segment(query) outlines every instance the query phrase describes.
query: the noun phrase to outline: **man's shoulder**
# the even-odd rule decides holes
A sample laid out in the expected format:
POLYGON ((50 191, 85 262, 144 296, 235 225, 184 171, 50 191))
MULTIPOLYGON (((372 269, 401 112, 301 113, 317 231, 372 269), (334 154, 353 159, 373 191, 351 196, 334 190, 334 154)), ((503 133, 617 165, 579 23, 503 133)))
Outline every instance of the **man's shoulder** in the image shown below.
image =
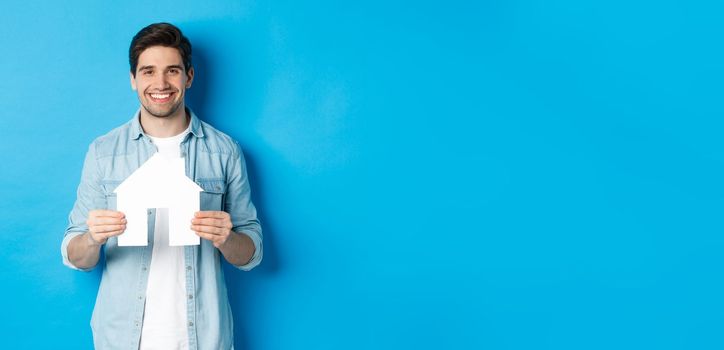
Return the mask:
POLYGON ((113 153, 113 150, 117 148, 120 143, 125 143, 132 138, 132 133, 131 128, 132 121, 129 121, 121 125, 96 138, 92 141, 91 146, 100 156, 109 153, 113 153))
POLYGON ((199 120, 202 126, 208 153, 227 153, 232 154, 240 152, 239 143, 230 136, 214 127, 208 123, 201 120, 199 120))

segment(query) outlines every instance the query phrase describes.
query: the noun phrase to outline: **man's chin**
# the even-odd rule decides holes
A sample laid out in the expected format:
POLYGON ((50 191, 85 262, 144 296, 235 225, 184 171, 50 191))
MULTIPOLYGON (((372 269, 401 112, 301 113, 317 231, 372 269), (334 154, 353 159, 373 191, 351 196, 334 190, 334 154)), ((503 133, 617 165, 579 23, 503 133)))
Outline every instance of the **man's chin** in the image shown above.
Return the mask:
POLYGON ((148 108, 148 106, 143 106, 146 111, 152 116, 158 118, 167 118, 171 116, 175 113, 178 108, 178 107, 174 108, 166 109, 148 108))

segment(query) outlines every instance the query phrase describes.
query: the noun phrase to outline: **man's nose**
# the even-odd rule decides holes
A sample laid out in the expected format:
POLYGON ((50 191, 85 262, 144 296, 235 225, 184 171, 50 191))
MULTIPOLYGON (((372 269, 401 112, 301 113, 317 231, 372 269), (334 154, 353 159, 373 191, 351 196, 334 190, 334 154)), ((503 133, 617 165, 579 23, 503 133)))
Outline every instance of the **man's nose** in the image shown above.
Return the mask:
POLYGON ((161 88, 166 88, 170 86, 168 79, 169 78, 165 75, 167 74, 159 74, 156 76, 156 80, 155 83, 161 88))

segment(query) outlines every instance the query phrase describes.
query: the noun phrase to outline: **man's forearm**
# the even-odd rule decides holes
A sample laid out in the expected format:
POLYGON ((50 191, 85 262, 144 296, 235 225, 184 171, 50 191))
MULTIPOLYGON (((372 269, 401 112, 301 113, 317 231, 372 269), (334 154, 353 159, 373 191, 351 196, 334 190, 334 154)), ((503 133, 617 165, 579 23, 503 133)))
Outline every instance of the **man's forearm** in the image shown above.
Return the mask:
POLYGON ((248 235, 241 233, 237 233, 232 231, 231 234, 224 244, 219 247, 220 250, 228 262, 236 266, 246 265, 252 258, 255 252, 255 247, 252 239, 248 235))
POLYGON ((85 269, 92 268, 98 263, 100 255, 100 249, 101 245, 94 242, 91 239, 88 232, 72 238, 67 247, 68 258, 72 265, 78 268, 85 269))

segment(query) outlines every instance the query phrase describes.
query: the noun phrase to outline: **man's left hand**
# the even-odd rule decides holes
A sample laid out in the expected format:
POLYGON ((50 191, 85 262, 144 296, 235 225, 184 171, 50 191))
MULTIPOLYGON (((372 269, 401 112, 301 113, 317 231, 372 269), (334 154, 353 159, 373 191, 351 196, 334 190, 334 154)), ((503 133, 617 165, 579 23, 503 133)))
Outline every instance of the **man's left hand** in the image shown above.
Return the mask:
POLYGON ((190 222, 192 223, 191 228, 198 236, 207 240, 211 241, 216 248, 222 247, 230 238, 232 234, 232 223, 229 214, 223 211, 200 211, 195 213, 194 219, 190 222))

